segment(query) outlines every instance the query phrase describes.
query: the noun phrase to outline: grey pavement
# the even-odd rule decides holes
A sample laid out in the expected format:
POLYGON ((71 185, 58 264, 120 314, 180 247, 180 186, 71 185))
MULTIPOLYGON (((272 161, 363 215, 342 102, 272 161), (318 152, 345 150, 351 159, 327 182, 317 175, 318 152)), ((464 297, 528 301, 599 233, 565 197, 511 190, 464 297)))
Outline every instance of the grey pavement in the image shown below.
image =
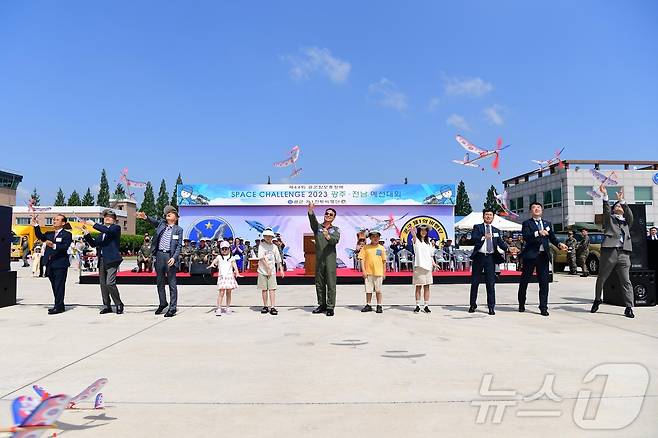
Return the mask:
POLYGON ((315 302, 314 286, 282 286, 277 293, 279 316, 260 315, 261 297, 255 286, 241 286, 234 294, 232 315, 215 317, 215 286, 179 286, 179 313, 171 319, 153 315, 158 300, 155 286, 120 285, 120 291, 126 306, 125 315, 99 315, 100 293, 97 285, 76 285, 75 270, 70 272, 66 296, 68 311, 59 315, 46 315, 53 299, 47 279, 33 278, 17 264, 19 305, 0 309, 0 347, 4 353, 0 358, 0 427, 11 424, 10 401, 18 395, 31 394, 31 384, 40 384, 52 392, 74 394, 99 377, 110 379, 104 390, 106 409, 66 411, 60 419, 58 436, 130 437, 207 436, 271 437, 292 436, 342 437, 393 436, 582 436, 639 437, 658 436, 658 308, 635 308, 636 319, 624 318, 623 308, 602 305, 598 314, 589 314, 596 277, 582 278, 559 274, 551 287, 548 318, 538 315, 537 284, 529 285, 527 312, 517 313, 516 285, 497 285, 497 315, 486 315, 486 291, 481 285, 478 312, 468 315, 468 285, 433 285, 430 314, 413 314, 413 286, 384 286, 384 314, 360 313, 364 300, 361 286, 338 286, 336 317, 310 314, 315 302), (494 409, 478 424, 479 404, 499 400, 500 421, 494 418, 494 409), (605 364, 615 373, 583 382, 589 370, 605 364), (490 391, 508 390, 510 394, 481 394, 480 387, 491 375, 490 391), (643 372, 650 375, 648 385, 641 384, 643 372), (537 394, 546 381, 547 394, 537 394), (587 405, 585 414, 580 415, 579 407, 587 405))

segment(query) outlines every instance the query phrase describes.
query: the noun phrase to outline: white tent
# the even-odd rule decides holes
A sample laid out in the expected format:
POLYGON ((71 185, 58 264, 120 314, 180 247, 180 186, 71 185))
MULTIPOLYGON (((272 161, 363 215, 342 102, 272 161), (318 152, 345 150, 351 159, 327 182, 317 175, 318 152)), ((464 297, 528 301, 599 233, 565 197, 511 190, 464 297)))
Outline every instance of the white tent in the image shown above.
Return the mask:
MULTIPOLYGON (((473 226, 477 224, 483 223, 482 212, 476 212, 474 211, 455 224, 455 231, 468 231, 472 230, 473 226)), ((522 227, 521 224, 516 223, 496 215, 495 216, 492 225, 502 231, 520 231, 522 227)))

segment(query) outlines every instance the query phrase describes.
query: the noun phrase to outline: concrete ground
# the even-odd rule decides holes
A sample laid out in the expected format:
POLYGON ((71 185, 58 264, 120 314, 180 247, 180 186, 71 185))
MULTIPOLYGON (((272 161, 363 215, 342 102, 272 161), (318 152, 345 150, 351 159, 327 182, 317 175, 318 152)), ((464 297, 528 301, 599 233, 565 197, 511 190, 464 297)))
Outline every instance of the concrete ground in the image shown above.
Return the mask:
POLYGON ((498 285, 496 316, 486 315, 486 294, 482 285, 477 313, 467 314, 468 285, 432 286, 431 314, 413 314, 412 286, 384 286, 384 314, 359 312, 364 300, 361 286, 339 286, 336 317, 310 314, 316 298, 313 286, 285 286, 278 291, 278 316, 260 315, 261 295, 253 286, 243 286, 234 293, 234 312, 231 316, 214 317, 215 290, 213 286, 182 286, 179 291, 179 314, 171 319, 153 314, 158 297, 154 286, 120 286, 126 308, 125 315, 98 315, 100 298, 98 286, 76 284, 75 271, 70 272, 66 295, 67 313, 47 316, 52 297, 48 280, 28 277, 28 270, 13 264, 18 273, 18 306, 0 309, 0 427, 11 424, 10 401, 19 395, 32 393, 31 384, 43 385, 52 392, 76 393, 100 376, 110 379, 104 390, 106 409, 66 411, 60 419, 58 436, 238 436, 242 437, 271 436, 357 437, 374 436, 582 436, 639 437, 658 436, 658 308, 637 308, 635 320, 624 318, 622 308, 603 305, 598 314, 589 314, 595 277, 582 278, 559 274, 551 287, 549 318, 537 314, 537 284, 529 286, 528 312, 517 313, 516 285, 498 285), (478 421, 479 408, 489 402, 497 404, 499 418, 495 418, 494 407, 478 421), (598 366, 594 377, 585 381, 588 372, 598 366))

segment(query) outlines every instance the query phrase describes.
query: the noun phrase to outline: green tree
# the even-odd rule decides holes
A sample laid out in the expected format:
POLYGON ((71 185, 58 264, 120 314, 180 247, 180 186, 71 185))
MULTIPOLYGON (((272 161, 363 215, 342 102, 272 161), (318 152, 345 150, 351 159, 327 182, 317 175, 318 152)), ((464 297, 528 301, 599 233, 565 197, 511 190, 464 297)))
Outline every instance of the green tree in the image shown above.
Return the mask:
MULTIPOLYGON (((149 216, 157 216, 157 212, 156 208, 154 192, 153 187, 150 181, 146 185, 143 201, 140 206, 139 210, 145 213, 149 216)), ((137 220, 136 227, 136 234, 142 236, 146 233, 153 234, 154 228, 149 222, 142 220, 137 220)))
POLYGON ((70 196, 67 205, 70 206, 81 206, 81 200, 79 195, 77 191, 75 189, 70 196))
POLYGON ((127 198, 127 195, 125 189, 121 183, 118 183, 113 194, 113 199, 116 200, 123 200, 127 198))
POLYGON ((31 197, 33 201, 33 205, 35 206, 39 206, 40 204, 40 197, 38 193, 36 188, 34 188, 31 194, 31 197))
POLYGON ((495 214, 499 214, 502 210, 496 201, 495 195, 496 191, 495 187, 492 184, 491 187, 488 189, 487 194, 486 200, 484 204, 484 208, 493 210, 495 214))
POLYGON ((159 192, 156 203, 156 212, 159 217, 163 215, 164 207, 168 205, 169 201, 169 197, 167 191, 166 183, 164 179, 162 179, 159 190, 159 192))
POLYGON ((109 207, 110 193, 109 188, 109 184, 107 178, 105 169, 102 169, 99 192, 98 192, 96 205, 104 207, 109 207))
POLYGON ((456 203, 455 208, 455 216, 466 216, 472 212, 472 207, 470 203, 469 197, 465 187, 465 183, 461 180, 457 189, 456 203))
POLYGON ((66 199, 61 187, 58 190, 54 204, 54 206, 65 206, 66 204, 66 199))
POLYGON ((177 178, 176 183, 173 188, 172 193, 170 204, 176 208, 178 208, 177 199, 177 188, 178 186, 183 184, 182 178, 180 173, 179 173, 177 178))
POLYGON ((81 201, 81 205, 84 206, 93 206, 94 204, 94 198, 89 187, 88 187, 86 192, 83 197, 81 201))

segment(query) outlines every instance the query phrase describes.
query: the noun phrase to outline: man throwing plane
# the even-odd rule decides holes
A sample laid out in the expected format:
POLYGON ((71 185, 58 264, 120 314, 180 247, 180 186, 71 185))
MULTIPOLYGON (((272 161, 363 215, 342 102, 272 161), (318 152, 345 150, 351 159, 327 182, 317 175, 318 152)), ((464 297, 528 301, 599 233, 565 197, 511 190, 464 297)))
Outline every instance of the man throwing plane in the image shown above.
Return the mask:
POLYGON ((327 208, 324 214, 324 220, 322 224, 319 224, 314 212, 314 202, 308 203, 308 213, 310 225, 315 236, 316 262, 315 282, 317 297, 318 307, 312 311, 315 314, 324 313, 328 316, 333 316, 334 312, 336 295, 336 246, 340 238, 340 229, 332 224, 336 216, 336 211, 332 208, 327 208))

